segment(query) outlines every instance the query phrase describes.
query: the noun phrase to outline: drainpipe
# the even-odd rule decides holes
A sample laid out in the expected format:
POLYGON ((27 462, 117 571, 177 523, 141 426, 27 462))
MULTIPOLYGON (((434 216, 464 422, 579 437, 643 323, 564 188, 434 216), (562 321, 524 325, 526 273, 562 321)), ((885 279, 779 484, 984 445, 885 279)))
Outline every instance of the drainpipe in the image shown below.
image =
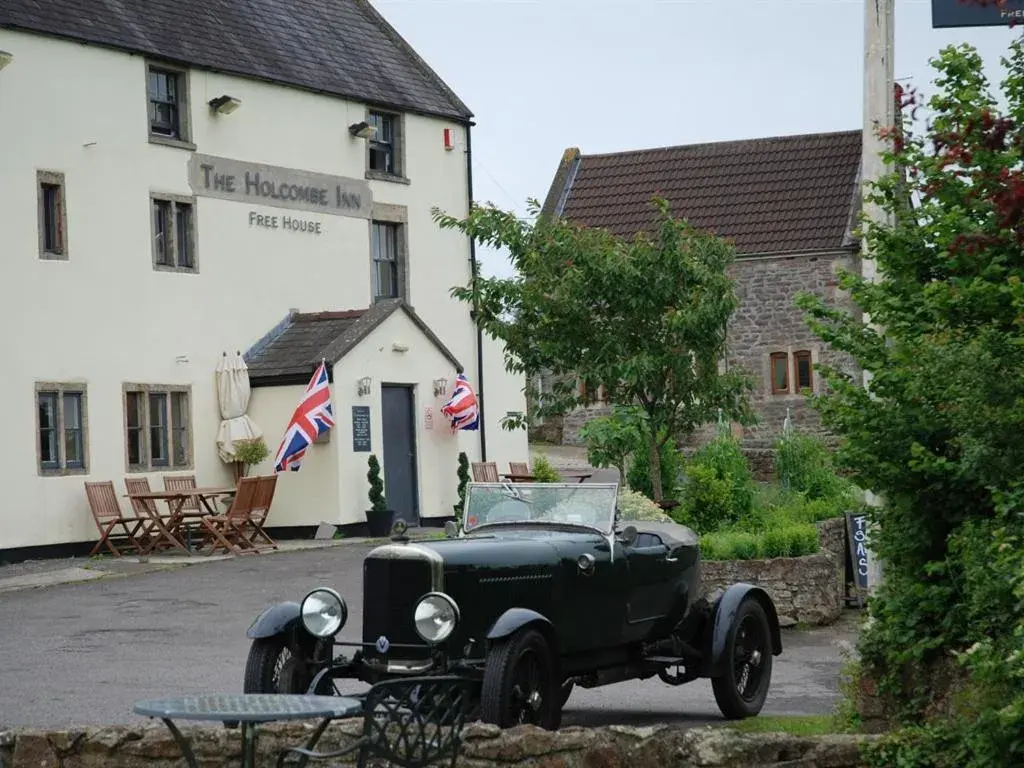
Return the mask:
MULTIPOLYGON (((478 416, 480 443, 481 461, 486 461, 486 425, 484 415, 484 388, 483 335, 482 330, 476 322, 476 313, 475 309, 470 312, 476 328, 477 364, 477 380, 478 416)), ((467 190, 469 210, 473 208, 473 184, 472 161, 471 130, 472 122, 467 122, 466 127, 467 190)), ((476 256, 475 239, 470 236, 470 258, 472 274, 476 276, 478 267, 476 256)))

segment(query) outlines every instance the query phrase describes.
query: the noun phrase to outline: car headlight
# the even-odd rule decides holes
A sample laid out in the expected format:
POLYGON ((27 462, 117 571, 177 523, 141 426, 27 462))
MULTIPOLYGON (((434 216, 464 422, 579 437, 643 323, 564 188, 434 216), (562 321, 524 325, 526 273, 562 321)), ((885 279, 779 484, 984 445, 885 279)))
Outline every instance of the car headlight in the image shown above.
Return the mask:
POLYGON ((335 635, 344 625, 347 619, 347 607, 344 601, 336 591, 328 588, 318 588, 308 593, 302 602, 300 612, 303 625, 308 632, 317 637, 329 637, 335 635))
POLYGON ((414 622, 415 630, 424 641, 433 644, 442 642, 450 636, 456 627, 459 620, 459 610, 457 605, 451 597, 443 593, 433 592, 422 597, 417 604, 414 613, 414 622))

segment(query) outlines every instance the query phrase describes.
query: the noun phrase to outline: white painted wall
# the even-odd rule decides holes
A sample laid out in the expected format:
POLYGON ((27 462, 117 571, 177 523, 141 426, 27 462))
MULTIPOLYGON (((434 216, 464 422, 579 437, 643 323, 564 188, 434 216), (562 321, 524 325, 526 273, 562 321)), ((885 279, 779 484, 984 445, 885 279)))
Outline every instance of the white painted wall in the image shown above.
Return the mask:
MULTIPOLYGON (((272 511, 272 526, 312 525, 324 521, 339 524, 363 523, 369 506, 367 473, 369 456, 375 453, 383 469, 385 458, 382 433, 381 383, 412 385, 414 390, 418 493, 421 518, 450 516, 457 497, 457 461, 460 437, 453 434, 439 411, 446 398, 433 396, 433 379, 444 377, 453 382, 455 374, 452 364, 404 313, 396 311, 335 365, 331 391, 336 424, 327 443, 310 446, 299 471, 280 473, 272 511), (352 453, 352 405, 370 406, 371 452, 352 453), (368 375, 373 382, 370 396, 357 395, 356 380, 368 375), (409 346, 404 354, 391 350, 394 341, 409 346), (433 428, 426 427, 426 408, 433 410, 433 428)), ((249 412, 258 423, 286 423, 302 396, 304 386, 260 387, 255 389, 249 412)), ((272 458, 254 470, 265 474, 274 471, 272 458)))
MULTIPOLYGON (((148 139, 145 59, 119 52, 0 29, 0 48, 15 55, 0 77, 0 195, 0 323, 6 332, 0 375, 0 422, 6 429, 0 448, 0 480, 6 497, 0 515, 0 549, 95 539, 97 535, 86 502, 82 480, 113 480, 121 494, 126 471, 122 383, 128 381, 191 386, 195 471, 200 485, 228 482, 231 473, 217 458, 214 441, 219 421, 213 373, 222 351, 245 350, 295 308, 309 312, 366 307, 370 299, 369 225, 365 220, 291 211, 323 222, 321 237, 249 229, 248 212, 283 213, 278 209, 197 197, 198 275, 154 272, 151 259, 150 191, 190 194, 187 150, 151 144, 148 139), (86 381, 88 388, 89 476, 41 477, 37 472, 34 381, 86 381), (69 261, 40 261, 37 245, 36 172, 39 168, 66 174, 69 261)), ((229 76, 193 71, 190 75, 192 137, 199 153, 364 179, 365 143, 348 135, 347 126, 365 117, 363 105, 229 76), (233 115, 211 118, 205 101, 224 92, 243 100, 233 115)), ((475 377, 475 336, 466 308, 449 297, 450 286, 469 279, 469 246, 458 234, 441 231, 429 218, 432 205, 462 216, 466 210, 464 130, 444 120, 405 116, 407 185, 371 180, 375 201, 408 206, 411 298, 416 310, 475 377), (445 126, 455 130, 458 149, 446 153, 441 135, 445 126)), ((262 426, 273 451, 296 400, 282 393, 293 404, 280 413, 269 409, 262 426)), ((478 444, 475 436, 458 440, 467 449, 478 444)), ((489 376, 491 388, 503 373, 489 376)))

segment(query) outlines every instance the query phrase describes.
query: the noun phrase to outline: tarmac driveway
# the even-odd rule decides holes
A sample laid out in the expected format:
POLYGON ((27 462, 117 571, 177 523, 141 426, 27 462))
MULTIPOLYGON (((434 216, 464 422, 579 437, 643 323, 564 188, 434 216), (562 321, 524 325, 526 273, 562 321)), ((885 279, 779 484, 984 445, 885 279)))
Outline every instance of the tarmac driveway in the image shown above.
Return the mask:
MULTIPOLYGON (((0 728, 15 726, 65 727, 75 725, 124 723, 139 720, 130 710, 137 699, 170 695, 240 691, 248 643, 245 633, 253 618, 270 602, 298 598, 320 583, 338 588, 347 599, 351 614, 344 634, 356 636, 361 626, 361 562, 368 546, 348 544, 329 548, 234 559, 72 584, 0 593, 0 728)), ((764 710, 765 714, 814 714, 830 712, 838 698, 837 677, 843 662, 839 646, 855 641, 857 614, 849 611, 836 626, 824 629, 783 631, 784 654, 775 660, 772 688, 764 710)), ((566 706, 563 723, 587 725, 668 721, 694 725, 721 721, 707 680, 675 688, 651 680, 574 692, 566 706)), ((108 566, 128 571, 142 568, 125 563, 108 566)))

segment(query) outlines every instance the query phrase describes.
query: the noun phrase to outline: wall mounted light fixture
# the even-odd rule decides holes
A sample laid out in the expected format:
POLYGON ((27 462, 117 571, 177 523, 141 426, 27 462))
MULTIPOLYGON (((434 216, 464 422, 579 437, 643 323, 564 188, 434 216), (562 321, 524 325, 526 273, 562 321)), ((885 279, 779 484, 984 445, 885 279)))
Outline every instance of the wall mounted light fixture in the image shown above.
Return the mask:
POLYGON ((241 104, 241 100, 226 94, 211 99, 208 103, 211 109, 214 113, 226 115, 235 111, 241 104))
POLYGON ((439 397, 443 395, 447 392, 448 384, 448 379, 441 377, 443 378, 437 378, 433 380, 433 393, 435 397, 439 397))
POLYGON ((374 138, 377 132, 377 128, 365 121, 360 122, 349 125, 349 132, 355 137, 369 140, 374 138))
POLYGON ((362 377, 357 380, 357 392, 359 396, 365 396, 370 394, 372 385, 372 381, 371 377, 362 377))
POLYGON ((13 54, 4 50, 0 50, 0 70, 4 69, 5 67, 13 61, 13 54))

